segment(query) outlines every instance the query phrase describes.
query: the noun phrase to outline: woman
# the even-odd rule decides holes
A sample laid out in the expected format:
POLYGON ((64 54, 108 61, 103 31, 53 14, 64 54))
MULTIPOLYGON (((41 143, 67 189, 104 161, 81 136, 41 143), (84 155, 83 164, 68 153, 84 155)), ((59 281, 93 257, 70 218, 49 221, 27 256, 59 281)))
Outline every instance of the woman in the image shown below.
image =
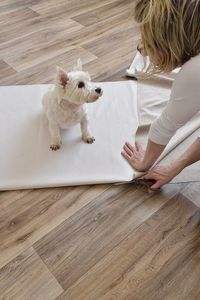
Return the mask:
MULTIPOLYGON (((148 55, 151 62, 152 72, 169 72, 178 67, 182 67, 173 84, 170 99, 166 107, 159 118, 151 125, 146 152, 137 141, 134 148, 128 142, 124 146, 122 154, 132 167, 139 171, 148 171, 163 151, 171 138, 175 134, 176 130, 182 126, 200 110, 200 9, 200 0, 140 0, 136 2, 135 13, 135 19, 140 24, 143 55, 148 55)), ((198 138, 178 159, 167 166, 158 166, 149 171, 144 178, 155 182, 151 187, 152 191, 158 189, 163 185, 169 182, 186 167, 200 160, 200 138, 198 138)))

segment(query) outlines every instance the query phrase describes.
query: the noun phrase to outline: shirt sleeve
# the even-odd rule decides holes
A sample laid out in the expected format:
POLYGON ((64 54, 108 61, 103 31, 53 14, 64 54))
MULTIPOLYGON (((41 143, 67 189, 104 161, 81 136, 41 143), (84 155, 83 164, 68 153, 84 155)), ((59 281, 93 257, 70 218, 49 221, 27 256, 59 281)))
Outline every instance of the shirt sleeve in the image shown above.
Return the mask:
POLYGON ((156 119, 152 124, 150 128, 149 135, 149 139, 155 143, 163 145, 166 145, 175 133, 177 129, 184 125, 188 121, 200 110, 200 55, 199 55, 189 60, 184 66, 183 66, 173 84, 170 99, 166 107, 159 118, 156 119))

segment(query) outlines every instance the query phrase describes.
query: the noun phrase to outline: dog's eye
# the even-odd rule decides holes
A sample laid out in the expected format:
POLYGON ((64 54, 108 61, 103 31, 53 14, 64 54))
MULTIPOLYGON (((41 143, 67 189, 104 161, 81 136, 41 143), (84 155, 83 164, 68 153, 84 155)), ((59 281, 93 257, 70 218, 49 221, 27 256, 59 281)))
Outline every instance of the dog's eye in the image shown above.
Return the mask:
POLYGON ((84 82, 79 82, 78 84, 78 88, 82 88, 86 86, 85 85, 84 82))

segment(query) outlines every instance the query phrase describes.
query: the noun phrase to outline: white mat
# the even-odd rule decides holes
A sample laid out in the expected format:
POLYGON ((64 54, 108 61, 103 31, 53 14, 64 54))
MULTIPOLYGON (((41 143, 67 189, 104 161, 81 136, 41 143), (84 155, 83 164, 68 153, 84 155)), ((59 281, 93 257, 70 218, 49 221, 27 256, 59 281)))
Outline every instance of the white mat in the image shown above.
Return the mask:
POLYGON ((54 152, 49 149, 49 134, 46 120, 43 114, 41 103, 42 96, 50 86, 46 85, 18 86, 0 87, 0 138, 1 142, 0 151, 0 190, 47 187, 73 185, 92 184, 125 181, 130 181, 133 177, 133 171, 126 161, 121 156, 121 150, 123 145, 126 140, 133 140, 138 126, 137 99, 137 83, 130 81, 125 82, 101 83, 104 92, 103 96, 98 102, 88 105, 91 123, 92 132, 96 139, 95 143, 91 145, 86 144, 82 142, 79 125, 62 132, 62 148, 58 151, 54 152))
MULTIPOLYGON (((134 143, 135 135, 138 125, 138 109, 140 117, 140 128, 147 129, 140 137, 147 141, 147 134, 149 125, 160 113, 166 104, 170 92, 170 88, 156 87, 149 84, 130 81, 124 81, 100 84, 104 91, 103 97, 97 102, 88 106, 90 116, 92 132, 96 139, 95 144, 89 145, 82 142, 79 125, 62 132, 62 148, 58 151, 54 152, 49 149, 49 135, 47 123, 42 110, 41 101, 42 96, 50 86, 46 85, 0 87, 0 135, 1 139, 0 156, 0 190, 7 190, 75 185, 123 182, 128 182, 141 175, 141 173, 134 171, 121 156, 121 151, 125 141, 134 143), (137 97, 140 105, 137 108, 137 97), (137 85, 138 87, 138 98, 137 95, 137 85)), ((166 157, 171 151, 170 159, 174 160, 180 152, 174 150, 181 142, 186 141, 184 148, 188 146, 187 138, 193 134, 200 126, 200 118, 196 117, 178 131, 169 144, 160 159, 166 161, 166 157)), ((189 176, 178 177, 178 181, 184 181, 191 180, 189 176)), ((198 176, 197 170, 191 178, 195 181, 198 176)))

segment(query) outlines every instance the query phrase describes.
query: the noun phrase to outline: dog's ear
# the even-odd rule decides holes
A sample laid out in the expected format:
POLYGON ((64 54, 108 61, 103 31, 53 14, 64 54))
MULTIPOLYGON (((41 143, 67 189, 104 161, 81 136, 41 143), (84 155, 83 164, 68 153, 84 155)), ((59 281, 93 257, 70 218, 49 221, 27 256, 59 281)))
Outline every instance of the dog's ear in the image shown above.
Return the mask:
POLYGON ((57 79, 58 83, 64 87, 65 87, 69 79, 69 77, 66 71, 65 71, 61 68, 57 66, 57 79))
POLYGON ((80 57, 77 61, 76 67, 75 65, 73 69, 75 71, 82 71, 83 70, 81 58, 80 60, 80 57))

